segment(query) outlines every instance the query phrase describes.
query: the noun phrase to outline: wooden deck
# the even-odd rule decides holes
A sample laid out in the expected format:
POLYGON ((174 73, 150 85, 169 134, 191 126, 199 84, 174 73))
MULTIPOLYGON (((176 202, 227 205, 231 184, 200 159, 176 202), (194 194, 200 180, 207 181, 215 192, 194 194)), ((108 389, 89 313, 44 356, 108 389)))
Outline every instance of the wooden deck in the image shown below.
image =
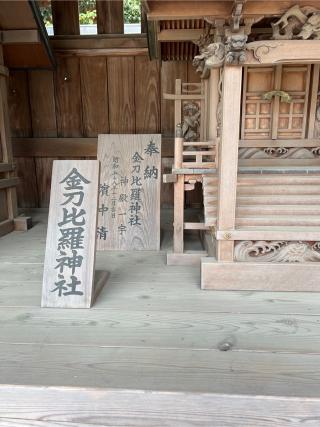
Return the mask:
POLYGON ((40 309, 42 272, 45 244, 46 214, 33 214, 35 225, 28 233, 14 232, 0 239, 0 427, 34 426, 38 427, 61 426, 221 426, 225 427, 320 426, 320 293, 221 292, 200 290, 200 272, 198 267, 165 266, 165 252, 98 252, 96 270, 110 270, 110 277, 94 307, 90 310, 40 309))

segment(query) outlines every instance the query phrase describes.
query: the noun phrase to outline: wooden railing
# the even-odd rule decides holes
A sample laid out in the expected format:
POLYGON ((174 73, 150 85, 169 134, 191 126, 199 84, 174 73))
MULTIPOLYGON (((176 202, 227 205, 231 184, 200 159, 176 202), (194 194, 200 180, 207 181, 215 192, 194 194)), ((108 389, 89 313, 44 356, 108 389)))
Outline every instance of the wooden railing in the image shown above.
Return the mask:
POLYGON ((175 140, 174 163, 174 167, 177 169, 184 168, 196 169, 215 168, 217 167, 217 150, 218 146, 217 141, 198 142, 190 142, 184 141, 184 139, 180 137, 176 137, 175 140))

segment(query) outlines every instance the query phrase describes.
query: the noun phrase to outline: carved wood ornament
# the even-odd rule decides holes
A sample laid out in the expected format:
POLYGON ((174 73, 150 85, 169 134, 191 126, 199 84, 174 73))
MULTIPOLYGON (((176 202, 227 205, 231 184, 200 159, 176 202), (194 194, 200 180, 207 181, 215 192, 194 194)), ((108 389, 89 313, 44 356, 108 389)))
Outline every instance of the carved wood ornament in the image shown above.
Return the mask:
POLYGON ((288 40, 293 39, 300 39, 304 40, 313 39, 320 39, 320 11, 312 7, 300 7, 299 5, 295 5, 288 10, 281 18, 274 23, 271 24, 273 31, 272 39, 276 40, 280 40, 284 39, 288 40))
POLYGON ((241 241, 235 245, 234 256, 235 261, 246 262, 271 262, 286 263, 309 262, 320 262, 320 242, 305 242, 269 241, 271 242, 263 241, 241 241))

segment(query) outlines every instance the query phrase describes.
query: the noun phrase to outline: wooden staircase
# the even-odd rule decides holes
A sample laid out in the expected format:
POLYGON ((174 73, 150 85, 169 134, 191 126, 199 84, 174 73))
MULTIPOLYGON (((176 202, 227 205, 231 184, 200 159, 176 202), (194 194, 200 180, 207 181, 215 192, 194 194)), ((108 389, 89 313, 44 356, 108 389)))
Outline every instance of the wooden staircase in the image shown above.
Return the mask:
MULTIPOLYGON (((290 174, 267 174, 263 175, 249 174, 239 174, 237 186, 236 223, 236 228, 302 227, 305 228, 320 227, 320 175, 290 174)), ((214 176, 205 176, 203 180, 204 207, 205 225, 212 226, 216 225, 217 211, 217 182, 218 178, 214 176)))

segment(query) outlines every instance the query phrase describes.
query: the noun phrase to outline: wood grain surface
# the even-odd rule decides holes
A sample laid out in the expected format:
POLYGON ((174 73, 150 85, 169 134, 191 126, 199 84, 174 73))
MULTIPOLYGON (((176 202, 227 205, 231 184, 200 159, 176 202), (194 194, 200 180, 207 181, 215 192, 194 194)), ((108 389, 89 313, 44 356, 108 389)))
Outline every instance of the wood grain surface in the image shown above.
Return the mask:
POLYGON ((93 297, 95 254, 95 236, 97 212, 97 198, 99 178, 99 162, 94 160, 77 161, 68 160, 64 161, 54 161, 53 166, 50 205, 43 278, 42 307, 55 307, 86 308, 90 307, 93 297), (61 230, 71 230, 80 230, 81 239, 69 234, 60 233, 61 230))
POLYGON ((99 135, 98 144, 98 159, 101 163, 98 217, 98 233, 97 246, 98 250, 114 249, 129 250, 156 250, 160 248, 160 204, 161 170, 161 136, 157 134, 146 134, 144 135, 99 135), (148 152, 149 146, 153 146, 155 151, 148 152))

